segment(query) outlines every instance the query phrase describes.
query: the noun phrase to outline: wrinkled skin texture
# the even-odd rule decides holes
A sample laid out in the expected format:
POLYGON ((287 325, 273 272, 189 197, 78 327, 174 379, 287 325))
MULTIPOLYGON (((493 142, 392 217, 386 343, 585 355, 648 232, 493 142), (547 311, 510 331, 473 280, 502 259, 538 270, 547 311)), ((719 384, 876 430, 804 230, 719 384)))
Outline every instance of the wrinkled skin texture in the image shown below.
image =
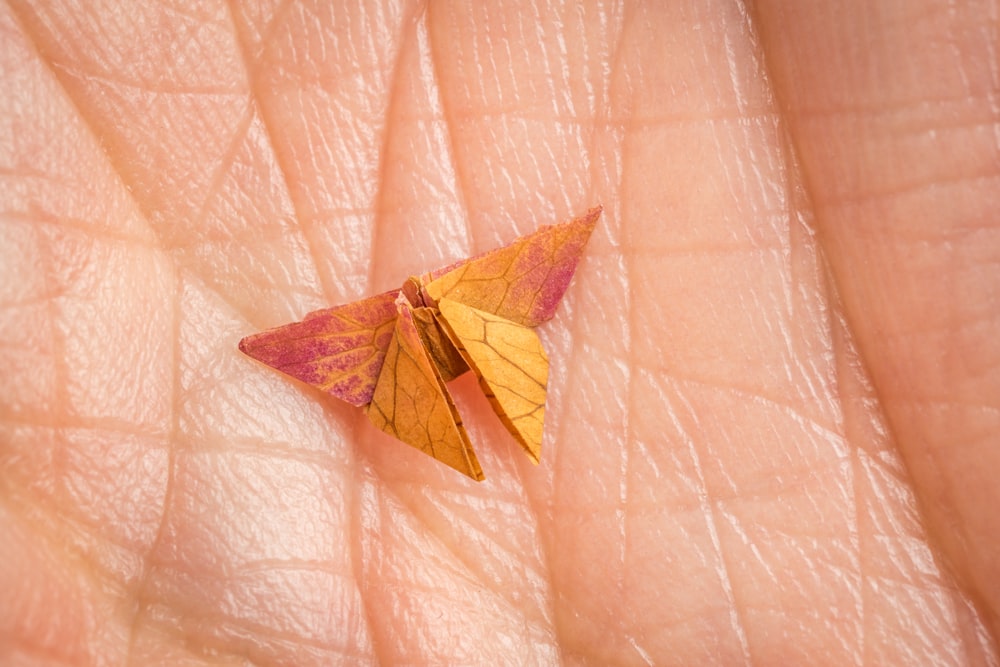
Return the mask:
POLYGON ((612 664, 996 664, 1000 606, 1000 372, 997 5, 990 1, 675 2, 577 7, 396 3, 262 3, 247 8, 217 4, 8 2, 0 4, 0 207, 0 661, 4 664, 612 664), (560 311, 539 330, 552 360, 545 451, 535 468, 503 429, 468 375, 452 386, 488 479, 479 485, 375 431, 356 408, 326 400, 241 356, 235 344, 245 334, 401 284, 405 277, 488 249, 601 202, 606 210, 560 311))

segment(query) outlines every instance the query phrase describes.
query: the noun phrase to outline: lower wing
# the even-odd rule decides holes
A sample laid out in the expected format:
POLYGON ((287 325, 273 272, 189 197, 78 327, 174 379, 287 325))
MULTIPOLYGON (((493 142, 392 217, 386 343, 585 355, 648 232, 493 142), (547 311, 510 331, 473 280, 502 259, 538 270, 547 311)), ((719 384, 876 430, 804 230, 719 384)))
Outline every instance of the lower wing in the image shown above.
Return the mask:
POLYGON ((483 390, 498 416, 536 465, 540 461, 547 390, 548 366, 547 356, 535 331, 531 328, 443 297, 438 303, 445 331, 452 337, 452 341, 478 376, 483 390))

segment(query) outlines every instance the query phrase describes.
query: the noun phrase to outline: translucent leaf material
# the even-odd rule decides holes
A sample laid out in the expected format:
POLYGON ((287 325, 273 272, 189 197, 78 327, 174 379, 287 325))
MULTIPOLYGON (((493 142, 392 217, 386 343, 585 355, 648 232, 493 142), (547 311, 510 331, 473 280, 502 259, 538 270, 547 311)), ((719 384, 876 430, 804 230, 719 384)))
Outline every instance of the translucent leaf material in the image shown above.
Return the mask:
POLYGON ((363 406, 375 426, 478 481, 484 477, 445 383, 473 368, 499 418, 536 464, 539 460, 543 439, 548 361, 537 335, 532 328, 552 317, 570 281, 601 211, 600 206, 569 222, 545 227, 504 247, 417 277, 408 278, 400 290, 309 314, 304 320, 243 338, 239 346, 245 354, 354 405, 363 406))

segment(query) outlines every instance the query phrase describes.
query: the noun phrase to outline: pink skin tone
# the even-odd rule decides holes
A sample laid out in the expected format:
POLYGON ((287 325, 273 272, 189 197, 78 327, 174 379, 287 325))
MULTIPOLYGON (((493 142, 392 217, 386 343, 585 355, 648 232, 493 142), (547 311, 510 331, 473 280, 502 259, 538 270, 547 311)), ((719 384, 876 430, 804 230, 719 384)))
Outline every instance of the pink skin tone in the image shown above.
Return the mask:
POLYGON ((0 565, 0 665, 652 664, 996 665, 1000 602, 1000 343, 996 7, 987 1, 823 2, 471 3, 200 3, 193 8, 139 2, 61 3, 17 1, 0 4, 0 157, 0 565), (469 374, 449 384, 488 479, 478 485, 372 429, 360 411, 262 369, 235 349, 242 335, 300 319, 303 313, 399 289, 400 279, 501 245, 598 202, 606 208, 555 318, 537 327, 551 360, 544 460, 534 467, 501 426, 469 374))

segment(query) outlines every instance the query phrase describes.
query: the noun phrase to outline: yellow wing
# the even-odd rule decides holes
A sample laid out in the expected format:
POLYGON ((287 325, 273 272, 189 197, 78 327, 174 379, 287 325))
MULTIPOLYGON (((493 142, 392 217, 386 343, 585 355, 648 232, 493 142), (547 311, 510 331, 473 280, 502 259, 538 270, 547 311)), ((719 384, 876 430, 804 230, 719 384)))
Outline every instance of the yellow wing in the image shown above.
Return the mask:
POLYGON ((413 320, 413 311, 407 303, 397 300, 398 314, 395 327, 370 404, 365 409, 372 424, 393 436, 478 481, 485 479, 460 418, 441 378, 427 354, 413 320))
POLYGON ((535 463, 539 462, 542 442, 549 361, 534 329, 443 297, 437 302, 445 330, 452 338, 453 342, 479 377, 481 387, 501 420, 535 463))
POLYGON ((552 317, 569 283, 602 209, 597 207, 566 223, 544 227, 503 247, 427 275, 424 280, 425 293, 436 302, 446 298, 523 325, 536 326, 552 317))

